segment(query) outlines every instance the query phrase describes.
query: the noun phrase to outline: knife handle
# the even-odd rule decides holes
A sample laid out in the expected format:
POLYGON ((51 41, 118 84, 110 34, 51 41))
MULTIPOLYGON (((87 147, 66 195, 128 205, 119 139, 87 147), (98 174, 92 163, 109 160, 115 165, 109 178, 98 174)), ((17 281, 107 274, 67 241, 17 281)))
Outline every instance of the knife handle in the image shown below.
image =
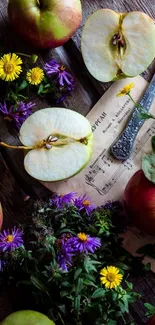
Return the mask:
MULTIPOLYGON (((139 118, 139 114, 141 113, 141 109, 138 107, 136 107, 133 112, 131 116, 125 129, 112 145, 110 149, 111 149, 111 152, 116 159, 121 160, 125 160, 129 158, 132 152, 133 147, 135 139, 142 125, 143 125, 145 121, 143 118, 143 120, 139 118)), ((151 106, 155 96, 155 75, 154 75, 145 93, 139 103, 139 107, 140 106, 146 111, 144 112, 148 112, 151 106)))
POLYGON ((114 157, 119 160, 125 160, 129 158, 131 154, 133 147, 135 139, 139 130, 143 124, 145 120, 141 120, 137 115, 141 113, 140 112, 138 108, 136 108, 133 113, 125 129, 120 136, 112 146, 111 149, 111 151, 114 157))

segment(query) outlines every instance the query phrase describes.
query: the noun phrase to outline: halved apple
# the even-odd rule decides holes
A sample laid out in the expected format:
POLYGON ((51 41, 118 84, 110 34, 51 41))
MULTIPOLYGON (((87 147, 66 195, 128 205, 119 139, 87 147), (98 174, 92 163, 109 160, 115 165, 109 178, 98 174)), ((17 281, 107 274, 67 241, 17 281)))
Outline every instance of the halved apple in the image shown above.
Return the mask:
POLYGON ((155 26, 153 21, 149 16, 142 12, 117 13, 109 9, 101 9, 92 14, 87 20, 82 33, 81 48, 84 61, 90 73, 99 81, 106 82, 119 79, 125 77, 132 77, 137 75, 146 70, 153 60, 155 56, 155 26))
POLYGON ((80 172, 87 164, 91 158, 93 145, 93 136, 90 123, 84 116, 72 110, 60 108, 46 108, 36 112, 26 119, 20 130, 20 139, 27 150, 29 150, 24 159, 24 165, 27 172, 33 177, 42 181, 56 181, 66 179, 80 172))

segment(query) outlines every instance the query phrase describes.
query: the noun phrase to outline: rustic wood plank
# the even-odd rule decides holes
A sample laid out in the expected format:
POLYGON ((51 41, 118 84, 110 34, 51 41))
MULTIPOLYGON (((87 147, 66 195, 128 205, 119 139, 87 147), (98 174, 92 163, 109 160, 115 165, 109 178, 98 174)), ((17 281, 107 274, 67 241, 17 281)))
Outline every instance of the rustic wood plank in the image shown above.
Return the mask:
MULTIPOLYGON (((63 47, 58 48, 54 50, 50 50, 41 52, 39 58, 39 63, 41 67, 47 59, 53 57, 67 66, 68 69, 74 74, 76 82, 76 88, 72 97, 67 99, 63 105, 64 107, 68 107, 86 115, 99 98, 110 85, 111 83, 102 84, 97 81, 91 76, 84 65, 80 49, 80 39, 83 26, 88 16, 96 10, 100 8, 110 8, 119 11, 125 11, 140 10, 146 12, 155 20, 155 15, 154 4, 152 0, 137 0, 132 1, 122 0, 82 0, 83 12, 83 21, 81 27, 73 38, 63 47)), ((1 183, 0 198, 4 211, 4 226, 11 226, 18 221, 22 221, 26 219, 26 213, 24 209, 24 192, 21 191, 3 159, 4 158, 7 163, 12 173, 18 181, 20 185, 25 192, 32 195, 36 194, 40 196, 49 195, 39 183, 27 175, 23 167, 23 153, 18 151, 6 150, 1 150, 3 157, 0 155, 1 162, 0 167, 0 179, 1 183)), ((7 8, 7 0, 1 0, 0 5, 0 39, 7 44, 9 50, 28 52, 32 50, 23 42, 19 41, 19 38, 14 36, 8 27, 7 8)), ((155 305, 155 278, 154 274, 150 272, 146 277, 137 278, 133 278, 134 290, 140 292, 146 301, 155 305)), ((0 117, 0 136, 2 140, 12 144, 19 144, 18 133, 10 128, 4 120, 0 117)), ((145 324, 145 312, 142 301, 139 302, 131 307, 130 313, 127 322, 132 321, 137 325, 141 325, 145 324)), ((54 105, 52 97, 48 103, 46 100, 41 100, 32 95, 32 100, 36 102, 38 109, 54 105)), ((3 302, 6 295, 2 294, 0 297, 0 317, 1 319, 12 310, 8 303, 7 310, 3 308, 3 302)), ((152 63, 149 69, 142 75, 149 81, 155 69, 155 63, 152 63)))
POLYGON ((3 221, 3 227, 5 228, 9 227, 13 227, 15 224, 22 223, 27 220, 27 214, 25 208, 26 208, 25 195, 25 194, 20 188, 14 177, 12 175, 6 164, 3 159, 2 155, 0 153, 0 201, 2 205, 3 211, 4 220, 3 221))

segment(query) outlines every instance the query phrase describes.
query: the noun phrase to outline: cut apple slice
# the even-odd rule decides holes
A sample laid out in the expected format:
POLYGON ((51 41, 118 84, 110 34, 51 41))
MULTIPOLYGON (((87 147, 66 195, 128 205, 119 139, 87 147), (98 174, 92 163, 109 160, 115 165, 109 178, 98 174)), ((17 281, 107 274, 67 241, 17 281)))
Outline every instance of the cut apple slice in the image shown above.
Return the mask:
POLYGON ((84 61, 89 71, 97 80, 105 82, 122 78, 135 76, 143 72, 152 62, 155 56, 155 26, 153 20, 147 15, 141 12, 117 13, 109 9, 102 9, 97 11, 92 15, 87 20, 82 33, 81 48, 84 61))
POLYGON ((68 109, 58 108, 46 108, 38 111, 31 115, 23 124, 20 130, 20 139, 24 146, 28 147, 29 151, 26 155, 24 161, 24 165, 27 172, 33 177, 42 181, 56 181, 68 178, 80 172, 87 164, 91 158, 93 145, 93 136, 90 123, 85 117, 78 113, 68 109))

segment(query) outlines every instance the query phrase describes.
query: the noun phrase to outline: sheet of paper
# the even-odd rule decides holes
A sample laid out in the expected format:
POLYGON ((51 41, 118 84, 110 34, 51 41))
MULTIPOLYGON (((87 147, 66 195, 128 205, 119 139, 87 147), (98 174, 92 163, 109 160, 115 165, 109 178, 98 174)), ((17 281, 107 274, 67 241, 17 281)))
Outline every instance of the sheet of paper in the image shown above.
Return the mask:
MULTIPOLYGON (((110 148, 112 144, 123 130, 126 124, 128 119, 132 112, 134 105, 128 96, 117 97, 116 95, 122 87, 131 82, 134 82, 135 86, 132 90, 132 95, 135 101, 139 101, 147 86, 147 82, 140 76, 134 78, 126 79, 115 82, 113 84, 92 109, 87 116, 87 117, 91 124, 94 135, 94 150, 91 161, 83 171, 74 177, 66 181, 51 183, 43 183, 47 188, 60 194, 72 191, 76 191, 80 194, 87 193, 97 205, 101 205, 110 200, 122 200, 124 189, 128 181, 131 177, 141 166, 141 158, 144 153, 151 151, 151 137, 155 132, 155 121, 151 120, 145 121, 138 134, 134 146, 133 151, 130 158, 124 162, 114 159, 110 152, 110 148)), ((137 229, 133 228, 126 233, 124 241, 124 245, 133 255, 137 249, 147 243, 155 242, 155 238, 147 236, 141 233, 137 229)), ((150 110, 150 111, 155 114, 155 100, 150 110)), ((155 263, 152 262, 152 267, 155 272, 155 263)), ((144 262, 149 262, 146 258, 144 262)))

